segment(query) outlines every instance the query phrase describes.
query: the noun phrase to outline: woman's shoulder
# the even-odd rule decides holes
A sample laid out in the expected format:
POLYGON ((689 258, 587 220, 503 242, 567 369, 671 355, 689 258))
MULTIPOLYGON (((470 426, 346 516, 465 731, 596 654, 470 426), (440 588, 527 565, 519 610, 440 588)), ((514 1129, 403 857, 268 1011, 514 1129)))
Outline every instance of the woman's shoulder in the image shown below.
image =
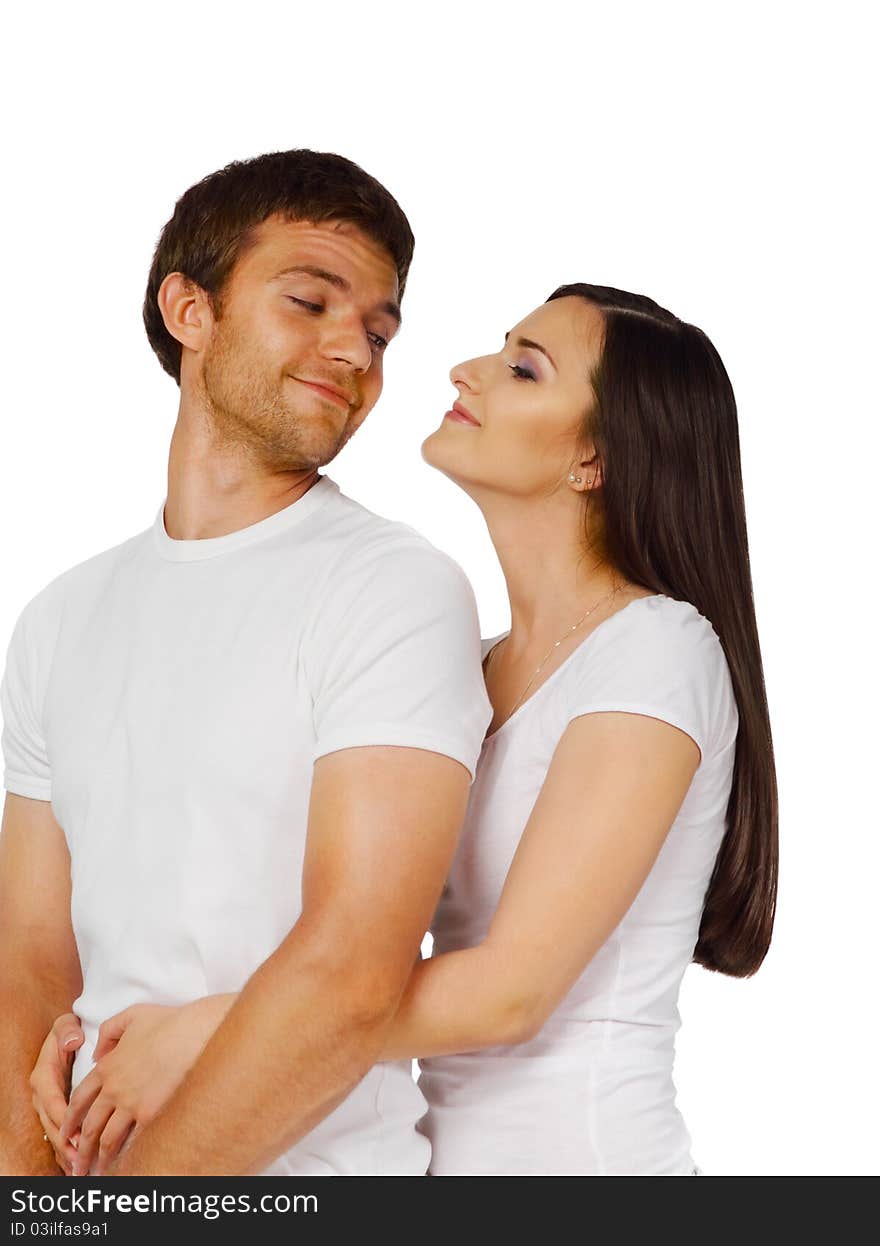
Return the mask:
MULTIPOLYGON (((725 660, 721 643, 711 623, 690 602, 672 598, 662 594, 652 594, 635 598, 601 623, 574 650, 566 666, 588 668, 614 655, 631 660, 638 655, 646 657, 654 651, 672 661, 699 655, 716 662, 725 660)), ((506 631, 481 640, 482 659, 510 633, 506 631)))
POLYGON ((592 711, 620 709, 666 719, 682 727, 696 739, 703 753, 735 717, 735 702, 723 648, 712 625, 693 604, 658 594, 635 599, 598 627, 575 652, 563 682, 566 713, 570 717, 592 711))
MULTIPOLYGON (((587 642, 595 638, 597 651, 621 650, 630 653, 656 650, 668 659, 682 660, 691 655, 717 659, 724 657, 721 642, 710 621, 691 603, 661 594, 653 594, 634 599, 598 627, 587 642)), ((584 653, 588 654, 589 644, 584 643, 584 653)))

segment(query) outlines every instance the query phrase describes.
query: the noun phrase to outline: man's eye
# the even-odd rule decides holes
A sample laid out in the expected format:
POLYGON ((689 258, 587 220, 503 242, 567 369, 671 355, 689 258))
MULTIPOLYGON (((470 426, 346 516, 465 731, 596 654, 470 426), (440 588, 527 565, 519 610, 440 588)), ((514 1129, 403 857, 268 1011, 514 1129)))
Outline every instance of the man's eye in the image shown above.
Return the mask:
POLYGON ((323 311, 323 306, 292 296, 287 296, 292 302, 302 306, 312 312, 318 313, 323 311))

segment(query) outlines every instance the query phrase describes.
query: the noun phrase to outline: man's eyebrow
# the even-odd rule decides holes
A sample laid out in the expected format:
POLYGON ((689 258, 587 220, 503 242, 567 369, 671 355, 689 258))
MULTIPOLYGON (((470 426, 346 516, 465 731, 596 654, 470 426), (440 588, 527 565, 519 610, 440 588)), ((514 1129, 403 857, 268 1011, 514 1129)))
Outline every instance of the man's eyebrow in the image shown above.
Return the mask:
MULTIPOLYGON (((556 366, 551 356, 544 346, 533 340, 522 337, 517 337, 515 344, 520 347, 535 349, 546 356, 555 369, 556 366)), ((510 335, 510 330, 505 335, 504 339, 506 344, 510 335)))
MULTIPOLYGON (((317 266, 309 265, 295 265, 283 269, 275 275, 275 279, 288 275, 297 273, 309 275, 318 279, 325 281, 332 286, 345 292, 350 292, 351 288, 350 283, 338 274, 317 266)), ((401 312, 399 304, 392 300, 388 300, 380 306, 380 310, 393 318, 399 327, 401 321, 401 312)))

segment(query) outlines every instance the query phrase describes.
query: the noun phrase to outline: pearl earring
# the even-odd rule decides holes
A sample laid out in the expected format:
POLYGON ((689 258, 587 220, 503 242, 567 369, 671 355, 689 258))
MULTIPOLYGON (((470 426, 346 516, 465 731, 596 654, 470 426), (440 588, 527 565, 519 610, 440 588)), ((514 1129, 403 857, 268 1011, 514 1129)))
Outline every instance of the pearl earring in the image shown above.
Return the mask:
POLYGON ((569 482, 574 483, 581 483, 583 479, 579 476, 575 477, 574 473, 570 473, 569 478, 569 482))

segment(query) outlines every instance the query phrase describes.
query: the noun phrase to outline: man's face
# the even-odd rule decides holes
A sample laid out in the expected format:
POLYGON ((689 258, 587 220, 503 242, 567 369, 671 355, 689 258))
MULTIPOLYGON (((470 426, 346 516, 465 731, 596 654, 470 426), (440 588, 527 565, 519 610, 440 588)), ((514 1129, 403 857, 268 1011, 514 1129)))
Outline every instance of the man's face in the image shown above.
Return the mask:
POLYGON ((343 222, 315 224, 270 217, 257 229, 255 241, 238 259, 222 292, 222 305, 201 358, 200 388, 221 441, 246 447, 264 467, 273 471, 310 470, 330 462, 359 426, 381 394, 384 349, 399 326, 397 270, 388 252, 354 225, 343 222))

